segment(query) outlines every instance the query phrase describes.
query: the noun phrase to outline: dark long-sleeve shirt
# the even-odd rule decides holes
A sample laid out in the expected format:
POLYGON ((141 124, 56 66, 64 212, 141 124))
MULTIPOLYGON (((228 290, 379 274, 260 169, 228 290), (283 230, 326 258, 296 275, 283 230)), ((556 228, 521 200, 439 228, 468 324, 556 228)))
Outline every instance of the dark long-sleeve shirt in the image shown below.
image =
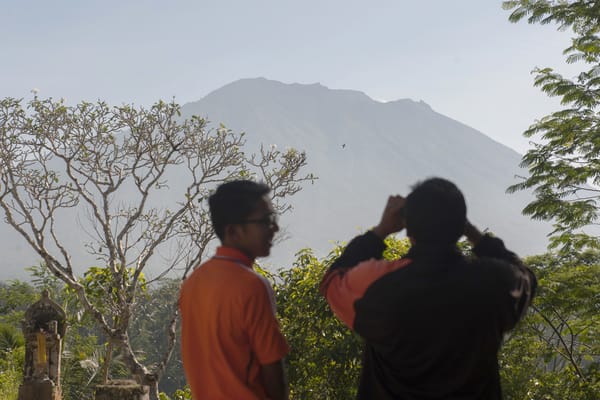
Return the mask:
POLYGON ((339 319, 365 339, 365 354, 358 399, 449 400, 476 400, 501 399, 497 354, 504 333, 513 328, 524 314, 535 292, 536 278, 514 253, 507 250, 501 240, 487 235, 483 237, 473 250, 475 258, 464 257, 455 246, 413 246, 406 257, 393 261, 380 260, 386 244, 371 231, 351 240, 343 253, 332 265, 322 280, 321 291, 339 319))

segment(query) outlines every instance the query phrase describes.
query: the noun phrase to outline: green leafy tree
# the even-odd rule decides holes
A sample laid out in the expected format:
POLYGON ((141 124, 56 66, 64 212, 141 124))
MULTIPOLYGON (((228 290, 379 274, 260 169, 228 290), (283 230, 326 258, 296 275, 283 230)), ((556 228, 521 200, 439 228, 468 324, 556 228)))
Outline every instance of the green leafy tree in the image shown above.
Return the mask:
POLYGON ((16 280, 6 283, 0 283, 0 323, 4 323, 11 326, 18 327, 23 319, 26 309, 32 304, 39 299, 39 295, 33 286, 25 282, 16 280))
POLYGON ((557 400, 563 399, 588 400, 600 398, 600 312, 600 253, 588 251, 580 254, 574 253, 568 257, 549 254, 527 258, 525 262, 535 271, 539 281, 538 293, 530 312, 517 329, 509 334, 501 351, 500 360, 504 391, 506 399, 534 399, 557 400))
POLYGON ((574 79, 565 77, 551 68, 535 68, 535 85, 550 96, 559 98, 564 108, 549 115, 536 122, 523 134, 527 137, 536 137, 540 140, 523 157, 522 166, 529 169, 529 176, 519 183, 510 187, 509 192, 526 189, 534 189, 536 199, 525 207, 524 213, 537 219, 554 221, 554 229, 550 244, 552 249, 558 247, 567 254, 573 249, 588 247, 599 248, 599 237, 586 234, 586 228, 598 224, 598 212, 600 197, 600 119, 599 113, 600 91, 600 2, 593 0, 519 0, 503 2, 503 8, 512 11, 508 20, 516 22, 526 18, 529 23, 556 24, 560 30, 570 30, 573 34, 570 46, 564 50, 567 63, 581 63, 583 71, 574 79))
POLYGON ((67 106, 65 102, 35 98, 23 106, 22 100, 8 98, 0 100, 0 204, 6 221, 42 259, 44 267, 65 283, 76 296, 82 307, 100 329, 109 347, 102 363, 110 364, 112 348, 127 366, 130 375, 151 387, 152 398, 158 398, 158 383, 174 350, 177 309, 174 300, 163 328, 170 339, 163 349, 161 360, 148 366, 138 357, 139 351, 131 345, 130 326, 138 316, 133 314, 146 268, 151 264, 164 266, 163 273, 178 272, 182 279, 201 258, 207 245, 213 238, 205 199, 218 183, 242 177, 257 177, 271 186, 273 199, 280 212, 290 208, 283 200, 299 190, 302 182, 313 179, 312 175, 300 176, 300 169, 307 163, 305 154, 292 149, 282 152, 274 148, 252 155, 243 153, 244 137, 223 127, 208 129, 206 120, 196 117, 182 121, 179 105, 160 101, 147 109, 126 105, 111 107, 102 102, 67 106), (100 262, 101 268, 82 277, 74 264, 75 245, 66 241, 61 232, 72 228, 74 215, 87 216, 88 220, 82 231, 88 253, 100 262))
MULTIPOLYGON (((140 297, 141 301, 136 305, 134 312, 145 317, 137 319, 132 326, 132 335, 135 346, 143 351, 139 356, 151 364, 161 360, 161 350, 170 339, 167 335, 172 334, 180 338, 180 323, 177 324, 175 331, 167 332, 160 328, 170 316, 173 303, 178 298, 180 282, 174 279, 165 279, 149 288, 140 297)), ((186 385, 186 381, 181 356, 181 349, 178 345, 174 350, 173 355, 166 366, 164 378, 160 381, 160 390, 170 395, 176 394, 177 389, 182 388, 186 385)))

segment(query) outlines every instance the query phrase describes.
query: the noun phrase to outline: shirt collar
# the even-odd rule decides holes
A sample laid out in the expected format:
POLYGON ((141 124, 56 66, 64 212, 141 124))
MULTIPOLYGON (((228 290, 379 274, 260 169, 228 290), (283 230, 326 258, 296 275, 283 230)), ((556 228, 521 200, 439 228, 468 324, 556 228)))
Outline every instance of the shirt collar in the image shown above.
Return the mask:
POLYGON ((254 263, 254 259, 249 258, 246 254, 239 250, 235 248, 226 246, 218 246, 216 252, 216 256, 230 259, 233 261, 238 262, 251 269, 254 263))

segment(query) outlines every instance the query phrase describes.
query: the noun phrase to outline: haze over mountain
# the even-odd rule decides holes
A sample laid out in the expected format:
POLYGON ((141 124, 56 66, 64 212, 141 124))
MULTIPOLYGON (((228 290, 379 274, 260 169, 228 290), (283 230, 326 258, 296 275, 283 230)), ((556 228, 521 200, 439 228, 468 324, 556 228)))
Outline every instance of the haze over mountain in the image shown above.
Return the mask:
POLYGON ((518 167, 521 155, 472 128, 436 112, 428 104, 405 99, 384 103, 373 100, 363 93, 350 90, 332 90, 321 85, 286 84, 262 78, 239 80, 214 91, 199 101, 186 104, 182 109, 184 117, 196 114, 220 123, 235 131, 244 131, 250 148, 257 150, 261 144, 293 147, 308 152, 307 170, 320 177, 313 185, 308 184, 292 199, 293 213, 282 216, 282 223, 291 238, 274 248, 272 259, 275 265, 303 247, 314 248, 320 256, 331 250, 333 241, 346 241, 377 223, 389 194, 408 194, 411 184, 428 177, 439 176, 453 180, 465 192, 469 216, 474 224, 491 230, 504 239, 508 246, 525 256, 545 251, 550 224, 533 221, 521 214, 521 210, 532 198, 529 193, 505 194, 506 188, 517 181, 515 177, 526 173, 518 167))
MULTIPOLYGON (((317 255, 324 256, 333 248, 333 242, 344 242, 377 223, 389 194, 408 194, 413 183, 431 176, 441 176, 454 181, 463 191, 467 200, 468 214, 473 223, 483 229, 487 228, 505 240, 506 245, 523 256, 545 252, 550 224, 533 221, 521 215, 521 210, 532 198, 529 193, 505 194, 506 188, 526 172, 518 167, 521 155, 478 131, 432 110, 426 103, 404 99, 384 103, 373 100, 363 93, 350 90, 332 90, 321 85, 286 84, 261 78, 236 81, 213 92, 196 102, 182 106, 183 117, 197 115, 208 118, 215 127, 220 123, 235 131, 246 133, 247 151, 257 151, 261 144, 268 146, 291 147, 308 152, 308 164, 303 173, 313 172, 319 179, 312 184, 308 183, 291 200, 294 210, 281 216, 281 225, 288 239, 277 245, 265 263, 274 268, 289 266, 298 250, 307 247, 314 249, 317 255)), ((0 279, 26 278, 23 267, 37 263, 38 258, 9 226, 2 224, 0 228, 0 250, 4 256, 4 267, 0 273, 0 279)), ((96 265, 84 252, 80 223, 74 223, 63 232, 71 243, 76 243, 82 254, 74 254, 80 265, 96 265)))

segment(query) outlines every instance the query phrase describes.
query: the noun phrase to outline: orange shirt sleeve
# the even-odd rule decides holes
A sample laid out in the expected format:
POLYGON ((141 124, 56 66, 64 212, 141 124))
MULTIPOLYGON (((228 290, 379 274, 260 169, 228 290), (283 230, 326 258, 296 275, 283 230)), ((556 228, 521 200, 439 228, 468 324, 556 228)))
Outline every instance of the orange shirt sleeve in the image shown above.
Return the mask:
POLYGON ((370 285, 385 275, 410 264, 411 260, 407 258, 391 261, 371 259, 360 263, 356 266, 350 269, 342 269, 342 268, 331 270, 325 275, 321 283, 320 288, 321 293, 325 296, 334 314, 347 326, 351 329, 354 329, 355 312, 354 303, 363 296, 370 285))
POLYGON ((273 290, 267 280, 259 276, 252 288, 252 293, 249 298, 244 317, 246 329, 252 350, 260 365, 264 365, 272 363, 282 359, 289 351, 289 347, 280 329, 275 313, 274 295, 273 290))

